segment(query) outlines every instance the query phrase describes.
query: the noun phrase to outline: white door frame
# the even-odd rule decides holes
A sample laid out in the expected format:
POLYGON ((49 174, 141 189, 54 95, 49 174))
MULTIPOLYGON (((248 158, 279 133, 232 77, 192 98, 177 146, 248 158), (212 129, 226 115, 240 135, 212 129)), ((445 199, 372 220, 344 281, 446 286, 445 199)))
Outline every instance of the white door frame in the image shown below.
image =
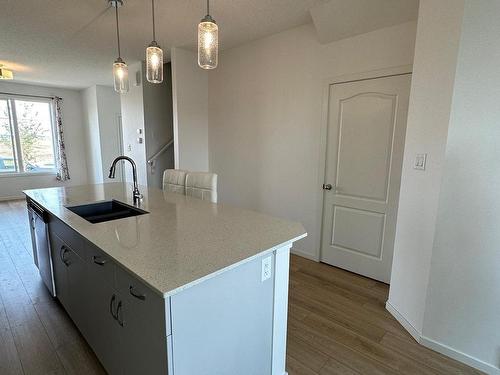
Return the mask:
MULTIPOLYGON (((321 121, 320 136, 319 159, 319 169, 317 185, 318 189, 325 183, 327 143, 327 136, 329 112, 329 104, 330 86, 334 84, 347 83, 372 79, 382 78, 408 74, 411 74, 413 70, 413 65, 405 65, 403 66, 397 66, 389 68, 330 77, 325 79, 323 85, 323 97, 321 121)), ((317 235, 317 246, 315 250, 314 260, 319 262, 321 258, 323 223, 324 197, 324 192, 322 189, 316 201, 316 227, 321 229, 317 235)))

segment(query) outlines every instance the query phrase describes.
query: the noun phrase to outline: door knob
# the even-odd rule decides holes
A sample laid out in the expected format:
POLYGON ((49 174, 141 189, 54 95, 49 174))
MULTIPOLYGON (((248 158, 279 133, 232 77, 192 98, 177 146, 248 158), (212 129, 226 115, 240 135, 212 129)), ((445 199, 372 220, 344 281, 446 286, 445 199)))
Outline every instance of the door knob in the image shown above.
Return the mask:
POLYGON ((332 190, 333 188, 334 187, 330 184, 323 184, 323 186, 322 186, 324 190, 332 190))

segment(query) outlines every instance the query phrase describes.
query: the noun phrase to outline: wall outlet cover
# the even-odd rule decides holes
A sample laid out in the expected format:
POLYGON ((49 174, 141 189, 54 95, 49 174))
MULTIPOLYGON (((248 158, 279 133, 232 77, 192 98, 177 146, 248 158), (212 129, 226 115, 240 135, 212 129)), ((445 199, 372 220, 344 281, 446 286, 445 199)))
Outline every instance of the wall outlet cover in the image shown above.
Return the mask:
POLYGON ((415 158, 414 165, 414 169, 419 170, 425 170, 426 166, 426 164, 427 154, 417 154, 415 158))
POLYGON ((262 260, 262 270, 261 281, 263 282, 271 278, 272 274, 272 258, 270 255, 262 260))

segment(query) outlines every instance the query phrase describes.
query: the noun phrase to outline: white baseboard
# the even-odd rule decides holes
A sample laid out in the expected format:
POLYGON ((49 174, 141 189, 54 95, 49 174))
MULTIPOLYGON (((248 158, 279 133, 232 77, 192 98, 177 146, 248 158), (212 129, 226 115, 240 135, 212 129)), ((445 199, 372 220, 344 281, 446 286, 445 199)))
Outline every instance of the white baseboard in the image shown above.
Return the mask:
POLYGON ((422 336, 420 332, 409 322, 406 319, 403 315, 399 313, 395 307, 388 301, 386 303, 386 308, 393 316, 414 339, 419 343, 420 343, 421 337, 422 336))
POLYGON ((500 368, 494 366, 462 352, 424 336, 409 322, 398 311, 388 300, 386 303, 386 308, 393 316, 410 334, 419 344, 444 355, 491 375, 500 375, 500 368))
POLYGON ((430 349, 445 355, 458 361, 466 364, 490 375, 500 375, 500 369, 469 355, 443 344, 422 335, 420 342, 420 344, 430 349))
POLYGON ((0 197, 0 201, 6 201, 21 200, 25 198, 25 197, 21 195, 22 196, 12 196, 0 197))
POLYGON ((316 262, 319 262, 319 260, 317 256, 313 255, 295 247, 292 247, 291 249, 291 253, 305 258, 316 262))

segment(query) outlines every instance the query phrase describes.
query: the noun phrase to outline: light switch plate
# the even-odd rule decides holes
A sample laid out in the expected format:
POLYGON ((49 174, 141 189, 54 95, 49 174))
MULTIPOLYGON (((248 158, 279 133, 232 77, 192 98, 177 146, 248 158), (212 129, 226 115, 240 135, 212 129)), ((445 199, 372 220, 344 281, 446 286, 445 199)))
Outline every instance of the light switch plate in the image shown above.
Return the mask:
POLYGON ((261 281, 263 282, 266 280, 270 279, 272 275, 272 258, 270 255, 262 260, 262 270, 261 281))
POLYGON ((426 164, 427 154, 417 154, 415 158, 414 165, 414 169, 419 170, 425 170, 426 166, 426 164))

